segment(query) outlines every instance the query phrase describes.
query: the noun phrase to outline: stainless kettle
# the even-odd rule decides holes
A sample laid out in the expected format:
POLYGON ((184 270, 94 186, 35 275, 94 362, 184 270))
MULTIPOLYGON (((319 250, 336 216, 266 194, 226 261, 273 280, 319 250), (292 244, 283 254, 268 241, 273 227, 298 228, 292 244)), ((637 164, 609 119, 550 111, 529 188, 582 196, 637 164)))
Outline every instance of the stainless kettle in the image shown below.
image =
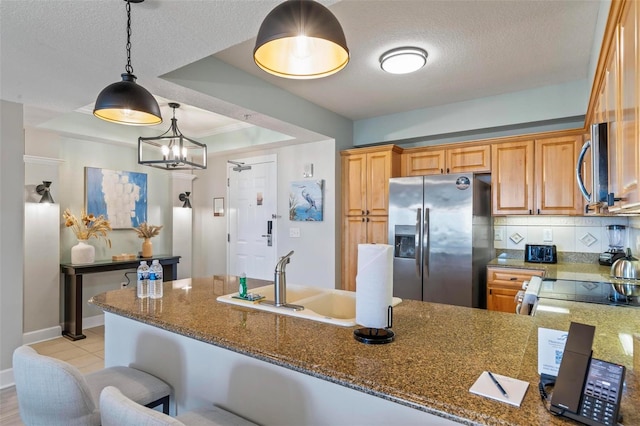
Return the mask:
POLYGON ((615 261, 611 267, 611 276, 615 278, 629 280, 640 280, 640 260, 632 256, 630 248, 627 248, 627 255, 615 261))
POLYGON ((629 247, 627 250, 627 256, 616 260, 611 267, 611 277, 614 278, 612 285, 617 293, 624 296, 640 296, 640 260, 632 256, 629 247))

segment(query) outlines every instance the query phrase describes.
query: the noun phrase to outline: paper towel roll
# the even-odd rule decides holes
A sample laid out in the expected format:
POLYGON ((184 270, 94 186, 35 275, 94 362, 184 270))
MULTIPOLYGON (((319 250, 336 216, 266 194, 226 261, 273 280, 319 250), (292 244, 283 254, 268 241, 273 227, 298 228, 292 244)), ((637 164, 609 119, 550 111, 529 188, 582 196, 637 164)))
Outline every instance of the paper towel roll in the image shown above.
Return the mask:
POLYGON ((386 328, 388 324, 388 307, 392 304, 393 292, 393 246, 382 244, 358 244, 358 257, 356 281, 356 323, 368 328, 386 328))

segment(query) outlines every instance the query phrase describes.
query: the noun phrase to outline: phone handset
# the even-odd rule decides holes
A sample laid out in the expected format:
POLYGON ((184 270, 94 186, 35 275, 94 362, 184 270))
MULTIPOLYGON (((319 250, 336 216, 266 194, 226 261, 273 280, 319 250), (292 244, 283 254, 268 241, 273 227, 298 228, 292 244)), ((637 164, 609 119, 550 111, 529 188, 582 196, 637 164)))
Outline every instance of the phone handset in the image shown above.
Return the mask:
MULTIPOLYGON (((569 333, 552 396, 550 410, 553 414, 569 418, 590 426, 614 425, 619 421, 621 396, 625 372, 624 366, 592 358, 591 348, 595 331, 595 327, 583 324, 571 322, 569 333)), ((546 392, 545 387, 553 385, 553 377, 542 375, 539 390, 542 398, 546 400, 546 392)))

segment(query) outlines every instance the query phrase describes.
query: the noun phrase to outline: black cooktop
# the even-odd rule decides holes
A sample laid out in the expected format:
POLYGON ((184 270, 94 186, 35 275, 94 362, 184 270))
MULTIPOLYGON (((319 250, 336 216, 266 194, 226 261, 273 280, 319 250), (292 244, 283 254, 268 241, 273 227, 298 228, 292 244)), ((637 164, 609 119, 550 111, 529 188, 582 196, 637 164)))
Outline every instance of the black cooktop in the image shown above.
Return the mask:
POLYGON ((561 280, 543 279, 538 296, 541 299, 552 299, 611 305, 622 306, 640 307, 640 299, 636 296, 624 296, 615 291, 613 284, 604 282, 597 282, 566 280, 561 280))

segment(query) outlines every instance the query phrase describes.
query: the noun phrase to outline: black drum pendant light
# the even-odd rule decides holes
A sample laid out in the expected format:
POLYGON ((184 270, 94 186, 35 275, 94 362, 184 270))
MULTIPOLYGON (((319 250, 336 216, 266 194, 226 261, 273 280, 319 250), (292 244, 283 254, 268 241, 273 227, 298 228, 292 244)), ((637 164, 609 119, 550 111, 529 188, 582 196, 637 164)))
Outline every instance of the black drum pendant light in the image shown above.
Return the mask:
POLYGON ((293 79, 311 79, 329 76, 343 69, 349 61, 349 52, 342 27, 334 15, 324 5, 312 0, 287 0, 272 10, 266 17, 259 30, 254 51, 254 62, 265 71, 276 76, 293 79))
POLYGON ((102 90, 98 96, 93 113, 97 117, 107 121, 129 125, 153 125, 162 123, 160 108, 154 97, 143 87, 137 84, 131 63, 131 8, 130 3, 140 3, 145 0, 125 0, 127 15, 127 58, 126 73, 121 74, 122 81, 111 84, 102 90))

